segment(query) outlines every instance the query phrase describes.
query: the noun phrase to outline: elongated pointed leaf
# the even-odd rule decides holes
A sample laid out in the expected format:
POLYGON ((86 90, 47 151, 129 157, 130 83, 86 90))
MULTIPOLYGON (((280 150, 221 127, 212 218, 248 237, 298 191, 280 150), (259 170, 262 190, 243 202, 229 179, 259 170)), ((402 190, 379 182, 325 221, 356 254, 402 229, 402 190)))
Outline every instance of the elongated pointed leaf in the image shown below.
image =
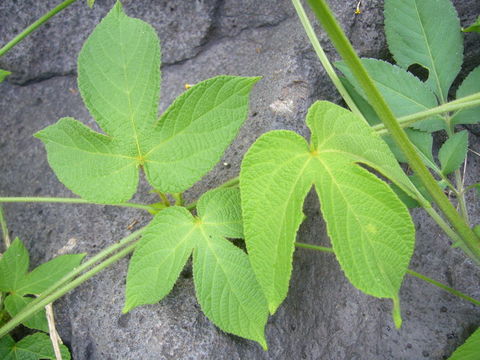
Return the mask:
POLYGON ((404 180, 404 175, 386 145, 358 118, 346 110, 328 102, 317 102, 309 110, 307 123, 312 133, 310 147, 300 135, 287 131, 274 131, 261 136, 248 151, 242 163, 240 182, 246 244, 254 271, 267 299, 271 314, 275 311, 286 296, 292 267, 292 255, 296 233, 303 218, 302 205, 307 192, 314 184, 320 199, 323 213, 336 255, 345 273, 354 286, 371 295, 395 299, 413 251, 414 239, 414 229, 407 210, 388 185, 356 164, 365 163, 389 177, 404 180))
POLYGON ((170 291, 186 261, 194 248, 194 278, 198 301, 207 317, 224 331, 256 341, 266 348, 266 343, 263 332, 268 316, 267 304, 245 253, 223 237, 242 235, 241 226, 238 222, 241 215, 239 189, 214 189, 201 197, 198 203, 198 218, 194 218, 185 208, 172 207, 159 213, 152 222, 137 248, 130 264, 127 279, 126 303, 124 311, 128 311, 138 305, 157 302, 170 291))
POLYGON ((429 70, 429 76, 426 83, 437 95, 442 102, 446 101, 449 88, 460 70, 463 60, 463 42, 460 29, 460 23, 456 12, 450 0, 385 0, 385 31, 390 51, 398 64, 405 69, 414 64, 418 64, 429 70), (437 22, 441 18, 441 27, 437 22))
MULTIPOLYGON (((472 70, 459 87, 456 93, 456 97, 457 99, 480 92, 480 66, 479 66, 472 70)), ((480 122, 480 106, 475 107, 458 111, 450 121, 455 125, 464 124, 474 124, 480 122)))
POLYGON ((11 74, 11 72, 4 70, 0 69, 0 83, 2 83, 5 79, 7 76, 11 74))
POLYGON ((29 255, 27 250, 19 239, 17 237, 0 259, 0 290, 7 292, 15 291, 28 270, 29 264, 29 255))
POLYGON ((96 133, 72 119, 64 119, 36 134, 45 144, 50 165, 63 183, 75 193, 88 200, 100 203, 115 203, 127 201, 135 193, 138 181, 138 168, 144 168, 149 183, 157 190, 174 193, 186 190, 213 168, 235 136, 247 115, 249 92, 258 78, 220 76, 197 84, 182 95, 172 104, 161 118, 157 121, 157 112, 160 84, 160 48, 156 33, 150 25, 125 15, 118 1, 114 7, 96 28, 85 43, 78 60, 79 88, 87 108, 106 135, 96 133))
POLYGON ((480 16, 478 16, 477 20, 472 24, 466 28, 461 30, 464 32, 480 32, 480 16))
POLYGON ((480 352, 480 328, 478 328, 466 341, 465 343, 455 350, 451 357, 448 358, 448 360, 477 360, 479 356, 480 352))
MULTIPOLYGON (((5 307, 10 316, 14 317, 32 301, 35 299, 31 298, 24 297, 16 294, 12 294, 5 298, 5 307)), ((34 329, 40 330, 45 332, 49 332, 48 324, 46 316, 45 309, 43 309, 33 315, 22 322, 23 325, 29 328, 34 329)))
POLYGON ((447 175, 458 169, 464 161, 467 153, 468 145, 468 133, 465 129, 463 131, 456 133, 447 140, 442 146, 439 151, 438 155, 441 165, 442 174, 447 175))
POLYGON ((126 302, 123 311, 127 312, 139 305, 152 304, 159 301, 170 292, 193 249, 197 240, 195 222, 191 214, 185 208, 173 207, 161 211, 149 225, 147 230, 140 241, 130 262, 127 279, 126 302))
MULTIPOLYGON (((0 339, 0 358, 4 360, 39 360, 48 359, 55 360, 56 358, 50 339, 45 333, 37 333, 24 337, 23 339, 16 343, 9 335, 5 336, 0 339)), ((60 345, 60 349, 63 360, 70 360, 71 357, 67 347, 64 345, 60 345)))
MULTIPOLYGON (((437 101, 433 92, 422 82, 410 73, 398 66, 376 59, 363 58, 361 61, 374 81, 379 90, 396 116, 400 117, 413 114, 417 112, 424 111, 437 106, 437 101)), ((430 132, 439 130, 445 128, 445 122, 439 117, 434 117, 420 121, 413 125, 414 128, 430 132)), ((356 90, 366 99, 362 88, 345 63, 341 61, 336 63, 336 67, 339 68, 349 81, 354 85, 356 90)))
POLYGON ((20 280, 19 284, 15 292, 20 295, 27 294, 40 294, 59 280, 65 275, 79 265, 86 254, 70 254, 59 256, 37 267, 20 280))

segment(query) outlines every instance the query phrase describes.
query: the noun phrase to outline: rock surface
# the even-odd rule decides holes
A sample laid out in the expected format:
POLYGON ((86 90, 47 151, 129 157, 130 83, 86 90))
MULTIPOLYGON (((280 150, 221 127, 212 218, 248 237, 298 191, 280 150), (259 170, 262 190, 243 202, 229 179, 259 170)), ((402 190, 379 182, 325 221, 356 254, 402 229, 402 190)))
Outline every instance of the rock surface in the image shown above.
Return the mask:
MULTIPOLYGON (((391 321, 391 303, 364 295, 349 285, 333 256, 300 249, 295 252, 294 271, 288 298, 267 326, 268 353, 254 343, 222 333, 204 317, 195 299, 191 271, 184 271, 171 294, 158 304, 139 308, 122 316, 127 259, 120 261, 57 302, 55 308, 59 332, 72 351, 74 360, 100 359, 444 359, 480 325, 480 309, 414 278, 407 277, 401 291, 404 326, 397 331, 391 321)), ((193 83, 218 74, 263 75, 263 80, 254 88, 249 118, 240 134, 219 165, 186 195, 192 201, 203 192, 237 175, 242 155, 259 135, 273 129, 290 129, 309 136, 303 120, 308 107, 315 99, 340 100, 311 49, 289 0, 244 0, 134 1, 124 1, 125 12, 153 24, 161 39, 163 52, 161 111, 182 91, 185 83, 193 83)), ((48 167, 43 147, 32 134, 64 116, 72 116, 91 126, 93 121, 81 101, 74 76, 77 55, 85 38, 114 2, 97 0, 92 11, 81 0, 70 7, 0 60, 0 67, 14 71, 8 82, 0 85, 0 150, 0 196, 71 196, 48 167)), ((138 220, 135 229, 147 223, 151 217, 135 210, 88 205, 10 204, 6 208, 10 231, 27 243, 34 264, 39 264, 62 251, 95 253, 130 233, 128 226, 138 220)), ((420 211, 414 211, 418 244, 410 267, 480 299, 480 272, 459 250, 451 249, 447 238, 433 222, 420 211)), ((362 15, 354 16, 355 1, 331 0, 332 6, 361 55, 388 58, 383 31, 382 0, 364 2, 362 15)), ((0 3, 1 45, 35 19, 56 5, 57 1, 5 1, 0 3)), ((305 204, 306 220, 299 233, 299 241, 318 244, 328 244, 317 201, 310 195, 305 204)), ((480 11, 480 3, 475 0, 456 0, 463 26, 471 23, 480 11)), ((466 71, 479 64, 480 38, 479 34, 467 34, 466 71)), ((480 175, 480 158, 471 156, 468 164, 469 184, 480 175)), ((155 199, 143 182, 134 201, 151 202, 155 199)), ((469 199, 475 222, 480 223, 479 199, 469 199)), ((472 149, 480 153, 479 138, 471 134, 472 149)), ((325 44, 328 55, 335 57, 330 45, 325 44)))

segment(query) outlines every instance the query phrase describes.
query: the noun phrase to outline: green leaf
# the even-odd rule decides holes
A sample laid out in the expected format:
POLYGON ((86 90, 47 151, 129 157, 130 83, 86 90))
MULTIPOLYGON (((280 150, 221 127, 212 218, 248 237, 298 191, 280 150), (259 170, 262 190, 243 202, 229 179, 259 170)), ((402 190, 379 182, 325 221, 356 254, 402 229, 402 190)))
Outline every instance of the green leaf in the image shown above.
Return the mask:
POLYGON ((90 8, 93 8, 93 6, 95 2, 95 0, 87 0, 87 3, 90 8))
MULTIPOLYGON (((457 99, 480 92, 480 66, 479 66, 472 70, 459 87, 456 93, 456 97, 457 99)), ((460 110, 452 117, 451 122, 453 125, 466 124, 474 124, 480 122, 480 106, 479 106, 467 109, 460 110)))
MULTIPOLYGON (((433 92, 422 82, 410 73, 400 67, 387 62, 375 59, 364 58, 360 59, 370 75, 381 93, 396 116, 400 117, 409 115, 432 108, 437 106, 437 101, 433 92)), ((418 129, 431 132, 446 128, 443 119, 437 116, 437 117, 425 119, 412 126, 418 129)), ((335 65, 346 77, 354 86, 357 91, 366 99, 364 91, 348 67, 343 61, 339 61, 335 65)))
POLYGON ((171 291, 180 273, 191 254, 198 237, 198 230, 192 216, 185 208, 177 207, 171 207, 162 211, 153 219, 136 248, 129 265, 127 279, 126 300, 123 312, 127 312, 137 306, 147 304, 153 304, 159 301, 171 291))
MULTIPOLYGON (((0 358, 4 360, 33 360, 50 359, 55 360, 56 358, 50 339, 45 333, 37 333, 25 337, 17 343, 8 335, 0 339, 0 358)), ((60 345, 60 349, 63 360, 70 360, 71 358, 68 348, 64 345, 60 345)))
MULTIPOLYGON (((12 294, 7 296, 4 303, 7 311, 11 317, 15 316, 31 302, 35 299, 32 298, 24 297, 16 294, 12 294)), ((49 331, 46 315, 45 309, 42 309, 21 323, 26 327, 43 331, 48 333, 49 331)))
POLYGON ((1 69, 0 70, 0 83, 2 83, 5 79, 7 76, 11 74, 11 72, 1 69))
POLYGON ((465 343, 455 350, 455 352, 447 360, 477 360, 479 356, 480 352, 480 328, 478 328, 466 341, 465 343))
POLYGON ((477 20, 472 24, 468 27, 461 30, 464 32, 479 32, 480 34, 480 16, 478 16, 477 20))
POLYGON ((157 302, 170 292, 183 267, 193 250, 193 261, 194 279, 198 301, 207 317, 224 331, 256 341, 266 348, 266 343, 263 332, 268 316, 268 308, 260 287, 256 279, 246 254, 227 240, 225 236, 242 236, 241 218, 240 197, 239 190, 234 188, 210 190, 200 198, 198 204, 198 217, 193 217, 185 208, 171 207, 160 212, 148 226, 147 232, 140 241, 130 263, 127 278, 126 303, 124 311, 128 311, 137 306, 157 302))
MULTIPOLYGON (((433 138, 431 133, 407 128, 405 131, 408 137, 423 156, 429 166, 434 162, 432 152, 433 138)), ((385 142, 389 145, 390 149, 395 156, 398 161, 401 162, 407 163, 408 161, 403 153, 396 143, 393 140, 390 135, 384 135, 383 138, 385 142)))
POLYGON ((68 254, 59 256, 45 263, 40 265, 21 279, 15 291, 18 294, 40 294, 51 286, 69 272, 79 265, 86 254, 68 254))
POLYGON ((405 69, 414 64, 418 64, 430 71, 426 83, 437 95, 442 103, 447 100, 448 91, 453 81, 459 72, 463 61, 463 41, 460 29, 460 23, 456 12, 450 0, 386 0, 384 5, 385 11, 385 31, 390 51, 398 64, 405 69))
POLYGON ((467 153, 468 147, 468 133, 465 129, 463 131, 456 133, 449 138, 442 146, 439 151, 438 155, 441 165, 442 174, 447 175, 458 169, 464 161, 467 153))
MULTIPOLYGON (((382 123, 372 106, 368 102, 356 89, 345 77, 341 76, 339 78, 359 110, 370 125, 376 125, 382 123)), ((336 67, 339 64, 335 63, 336 67)))
POLYGON ((315 185, 334 250, 342 268, 353 285, 368 294, 395 299, 413 251, 414 241, 414 228, 407 210, 388 185, 357 164, 362 163, 376 170, 405 187, 405 176, 387 146, 362 120, 346 110, 328 102, 317 102, 308 110, 307 123, 312 133, 310 147, 300 135, 289 131, 275 131, 262 135, 248 151, 242 163, 240 178, 245 237, 248 251, 254 271, 267 299, 271 314, 275 311, 286 296, 292 267, 292 257, 296 233, 303 218, 302 207, 304 199, 311 186, 315 185))
POLYGON ((19 285, 22 279, 27 273, 29 265, 29 255, 27 250, 19 239, 17 237, 0 259, 0 290, 7 292, 15 291, 19 285))
POLYGON ((221 76, 201 82, 190 89, 177 99, 157 121, 157 112, 160 84, 160 49, 157 35, 150 25, 125 15, 119 2, 114 7, 96 28, 84 44, 78 59, 78 85, 87 108, 106 135, 98 134, 75 120, 67 117, 35 134, 45 143, 49 163, 62 183, 75 193, 88 200, 100 203, 115 203, 127 201, 135 193, 138 182, 138 169, 143 168, 150 183, 154 188, 165 193, 177 193, 186 190, 213 168, 235 136, 247 115, 249 94, 254 84, 260 78, 248 78, 229 76, 221 76))

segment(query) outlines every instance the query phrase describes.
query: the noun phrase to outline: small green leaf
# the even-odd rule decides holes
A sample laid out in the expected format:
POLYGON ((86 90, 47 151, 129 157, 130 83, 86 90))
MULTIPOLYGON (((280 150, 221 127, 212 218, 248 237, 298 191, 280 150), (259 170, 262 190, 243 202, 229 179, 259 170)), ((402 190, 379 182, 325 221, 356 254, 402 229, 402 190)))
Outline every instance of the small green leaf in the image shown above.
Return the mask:
POLYGON ((158 120, 157 113, 160 85, 160 50, 158 38, 153 28, 144 22, 126 16, 119 1, 88 38, 80 53, 78 61, 78 84, 85 104, 96 121, 106 135, 98 134, 75 120, 67 117, 35 134, 45 143, 49 163, 61 182, 75 193, 88 200, 100 203, 117 203, 129 200, 135 192, 138 184, 139 168, 143 168, 150 184, 156 189, 166 193, 179 193, 187 189, 214 167, 236 135, 247 115, 249 93, 259 78, 221 76, 198 83, 179 97, 158 120))
POLYGON ((465 343, 455 350, 455 352, 447 360, 478 360, 480 352, 480 328, 478 328, 466 341, 465 343))
POLYGON ((147 304, 153 304, 159 301, 171 291, 180 273, 188 259, 195 245, 198 230, 195 226, 195 221, 192 216, 185 208, 177 207, 170 207, 158 213, 149 225, 138 245, 130 262, 127 277, 126 300, 123 312, 127 312, 137 306, 147 304))
MULTIPOLYGON (((5 336, 0 339, 0 358, 3 360, 39 360, 48 359, 55 360, 56 358, 49 336, 43 333, 37 333, 24 337, 23 339, 16 343, 9 335, 5 336)), ((68 348, 64 345, 60 345, 60 349, 63 360, 70 360, 71 358, 68 348)))
POLYGON ((40 294, 60 279, 69 272, 79 265, 86 254, 69 254, 59 256, 45 263, 40 265, 21 279, 15 292, 18 294, 40 294))
POLYGON ((479 32, 480 34, 480 15, 475 22, 466 28, 462 29, 463 32, 479 32))
MULTIPOLYGON (((456 93, 456 97, 457 99, 480 92, 480 66, 479 66, 472 70, 459 87, 456 93)), ((451 120, 452 124, 456 125, 463 124, 475 124, 480 122, 480 106, 462 110, 455 113, 451 120)))
MULTIPOLYGON (((376 59, 362 58, 362 63, 365 67, 392 110, 397 117, 409 115, 432 108, 438 105, 434 93, 422 82, 410 73, 398 66, 376 59)), ((433 117, 421 121, 411 126, 417 129, 431 132, 446 128, 445 124, 441 117, 433 117)), ((342 61, 335 64, 355 87, 355 88, 366 100, 366 97, 362 88, 346 64, 342 61)))
POLYGON ((414 241, 414 229, 407 210, 387 184, 357 164, 361 163, 373 168, 407 189, 412 186, 385 144, 362 120, 346 110, 328 102, 317 102, 308 110, 307 123, 312 133, 310 147, 300 135, 289 131, 273 131, 261 136, 248 151, 242 163, 240 178, 245 237, 251 263, 268 302, 271 314, 276 310, 287 294, 292 266, 292 258, 296 233, 303 218, 302 207, 304 199, 311 186, 315 185, 334 250, 342 268, 352 284, 366 293, 379 297, 395 299, 413 251, 414 241))
POLYGON ((456 133, 448 139, 442 146, 439 151, 438 155, 441 165, 442 174, 447 175, 458 169, 464 161, 467 153, 468 147, 468 133, 465 129, 463 131, 456 133))
POLYGON ((93 8, 93 6, 95 2, 95 0, 87 0, 87 3, 90 8, 93 8))
POLYGON ((29 264, 29 255, 27 250, 19 239, 17 237, 0 259, 0 290, 7 292, 15 291, 28 270, 29 264))
MULTIPOLYGON (((16 294, 12 294, 7 296, 5 300, 5 307, 10 316, 14 317, 32 301, 34 300, 33 298, 25 297, 16 294)), ((34 329, 40 330, 45 332, 49 332, 45 309, 42 309, 21 323, 29 328, 34 329)))
POLYGON ((7 76, 11 74, 11 72, 4 70, 0 69, 0 83, 2 83, 5 79, 7 76))
POLYGON ((160 212, 148 226, 147 232, 141 240, 131 260, 127 277, 126 303, 124 311, 128 311, 139 305, 156 302, 169 293, 193 249, 193 265, 195 286, 198 300, 206 316, 216 325, 225 331, 258 342, 266 349, 267 344, 263 333, 268 316, 267 304, 245 253, 227 240, 224 236, 242 236, 240 198, 238 187, 209 191, 200 198, 198 204, 198 218, 193 217, 185 208, 171 207, 160 212))
POLYGON ((386 0, 384 5, 385 11, 385 30, 389 49, 398 64, 405 69, 414 64, 418 64, 430 71, 426 83, 437 95, 441 102, 446 102, 449 88, 459 72, 463 61, 463 43, 458 16, 450 0, 386 0), (437 20, 441 18, 441 27, 437 20))

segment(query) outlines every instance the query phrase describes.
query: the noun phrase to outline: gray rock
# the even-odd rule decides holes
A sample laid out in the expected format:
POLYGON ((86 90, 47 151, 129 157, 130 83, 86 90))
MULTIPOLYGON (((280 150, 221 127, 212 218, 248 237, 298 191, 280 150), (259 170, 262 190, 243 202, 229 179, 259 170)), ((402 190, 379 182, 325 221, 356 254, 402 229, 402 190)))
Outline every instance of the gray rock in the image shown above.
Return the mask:
MULTIPOLYGON (((444 359, 480 324, 480 309, 414 278, 407 277, 401 292, 404 326, 396 331, 391 318, 391 302, 364 295, 348 283, 333 256, 299 249, 294 256, 294 272, 288 297, 275 316, 271 317, 266 330, 270 351, 264 352, 254 343, 223 333, 206 319, 196 302, 190 270, 184 271, 171 294, 158 304, 139 308, 122 316, 127 258, 107 269, 57 302, 55 308, 59 332, 77 360, 94 359, 444 359)), ((184 90, 184 83, 194 83, 217 74, 261 75, 265 78, 254 88, 249 117, 235 142, 215 169, 187 193, 188 200, 193 200, 203 192, 237 175, 243 154, 260 134, 273 129, 292 129, 308 137, 304 119, 307 108, 316 98, 341 102, 314 54, 288 1, 125 1, 126 13, 144 19, 156 28, 162 40, 164 60, 160 111, 184 90)), ((0 66, 14 70, 16 76, 0 86, 1 131, 0 138, 0 196, 72 196, 48 167, 43 146, 30 135, 64 116, 72 116, 91 126, 93 121, 81 101, 74 76, 76 57, 85 38, 113 2, 98 1, 91 11, 80 1, 52 21, 49 28, 43 28, 0 60, 0 66)), ((46 204, 8 204, 6 210, 11 232, 25 241, 31 253, 33 264, 39 264, 63 250, 93 254, 130 233, 128 226, 138 220, 134 229, 148 223, 150 216, 135 210, 103 206, 46 204)), ((418 245, 410 267, 478 298, 480 271, 457 249, 451 249, 447 237, 422 211, 414 211, 418 245)), ((388 58, 383 32, 382 1, 372 0, 362 5, 363 15, 354 16, 355 2, 331 1, 345 29, 362 55, 388 58)), ((51 0, 42 3, 9 1, 0 3, 1 43, 57 3, 51 0)), ((299 233, 298 241, 329 245, 316 197, 311 194, 304 205, 307 218, 299 233)), ((465 26, 480 12, 478 2, 458 0, 456 4, 465 26)), ((479 35, 467 36, 467 67, 478 66, 479 35)), ((469 156, 467 184, 478 178, 480 163, 478 157, 469 156)), ((153 202, 155 198, 143 181, 134 201, 153 202)), ((478 199, 470 198, 470 209, 475 223, 480 223, 478 199)), ((335 56, 323 33, 321 37, 329 56, 335 56)), ((473 150, 480 152, 479 138, 471 136, 473 150)))

